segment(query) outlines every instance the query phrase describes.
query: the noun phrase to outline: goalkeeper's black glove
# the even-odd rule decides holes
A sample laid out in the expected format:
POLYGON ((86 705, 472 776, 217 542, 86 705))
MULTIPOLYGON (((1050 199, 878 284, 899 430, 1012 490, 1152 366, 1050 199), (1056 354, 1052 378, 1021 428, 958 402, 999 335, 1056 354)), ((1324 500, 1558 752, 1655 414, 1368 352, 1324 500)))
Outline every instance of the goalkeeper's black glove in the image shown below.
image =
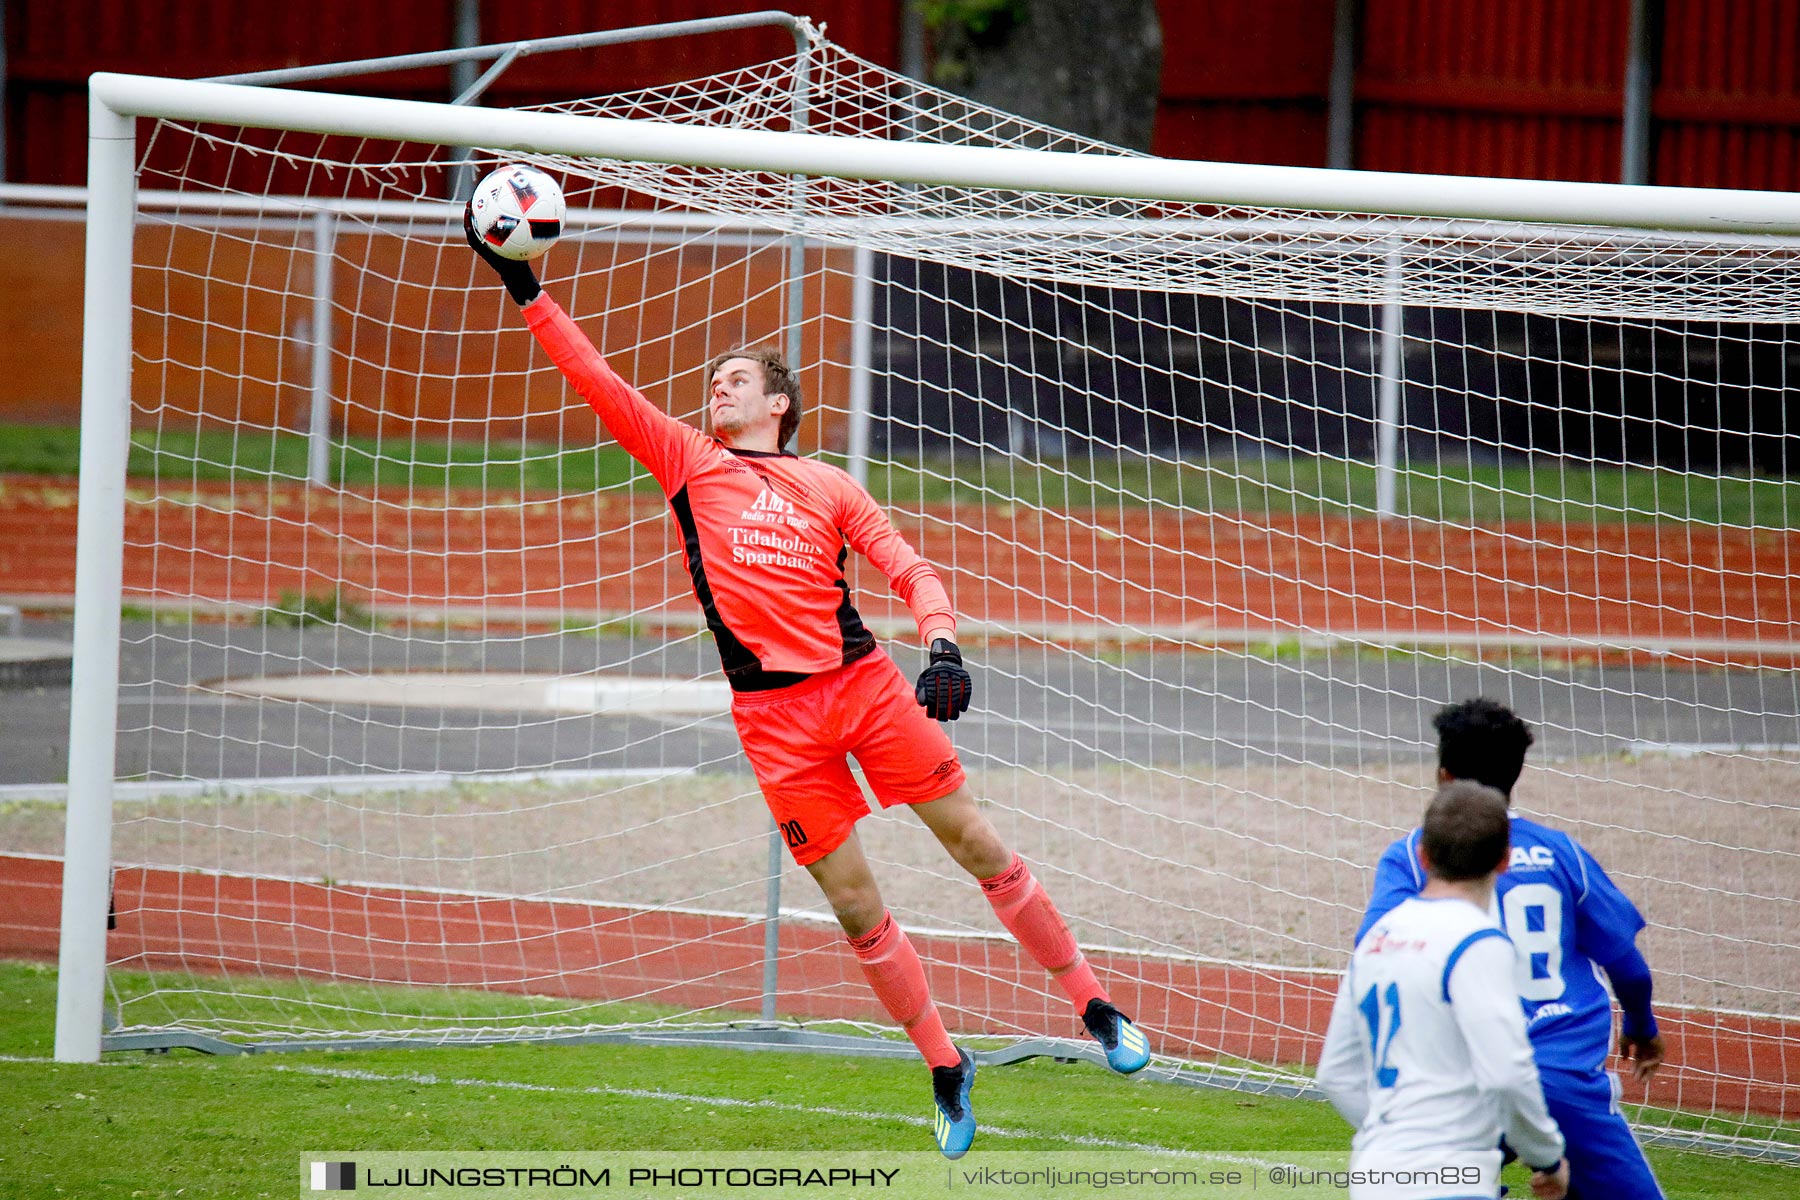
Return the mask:
POLYGON ((494 270, 513 299, 521 307, 528 304, 540 294, 541 288, 533 270, 528 262, 507 259, 494 252, 477 234, 474 227, 471 207, 466 202, 463 222, 466 239, 478 256, 494 270))
POLYGON ((972 696, 972 682, 955 642, 940 637, 931 643, 929 664, 918 678, 915 693, 916 698, 933 720, 954 721, 968 709, 972 696))

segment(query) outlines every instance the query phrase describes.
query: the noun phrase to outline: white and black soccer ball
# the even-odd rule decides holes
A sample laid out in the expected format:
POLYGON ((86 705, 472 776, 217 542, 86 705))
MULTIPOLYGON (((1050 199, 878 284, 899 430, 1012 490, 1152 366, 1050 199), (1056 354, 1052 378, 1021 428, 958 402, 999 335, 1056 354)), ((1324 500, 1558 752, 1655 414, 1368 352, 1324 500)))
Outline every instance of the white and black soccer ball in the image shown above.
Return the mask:
POLYGON ((500 167, 480 180, 470 201, 475 233, 499 256, 516 261, 533 260, 545 253, 561 235, 565 214, 565 199, 559 184, 548 174, 534 167, 515 163, 500 167))

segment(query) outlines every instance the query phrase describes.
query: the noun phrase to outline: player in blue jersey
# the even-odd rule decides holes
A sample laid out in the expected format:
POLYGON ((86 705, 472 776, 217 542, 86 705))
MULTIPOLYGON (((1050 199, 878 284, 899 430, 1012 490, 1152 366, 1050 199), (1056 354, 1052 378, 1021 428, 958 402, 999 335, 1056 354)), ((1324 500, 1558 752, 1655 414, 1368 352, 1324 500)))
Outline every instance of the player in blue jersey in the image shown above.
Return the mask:
POLYGON ((1356 1131, 1352 1144, 1350 1200, 1489 1200, 1500 1195, 1501 1135, 1533 1169, 1532 1193, 1541 1200, 1563 1200, 1569 1177, 1563 1137, 1548 1114, 1520 1008, 1512 994, 1515 956, 1492 913, 1493 888, 1508 859, 1510 813, 1501 793, 1469 780, 1443 785, 1423 815, 1420 854, 1429 876, 1418 896, 1402 901, 1359 940, 1339 988, 1317 1072, 1317 1085, 1356 1131))
MULTIPOLYGON (((1617 1048, 1639 1082, 1648 1080, 1663 1062, 1664 1047, 1651 1006, 1652 974, 1634 942, 1645 920, 1590 854, 1570 836, 1513 813, 1509 867, 1496 886, 1497 914, 1516 951, 1516 982, 1549 1110, 1567 1137, 1572 1200, 1661 1200, 1661 1191, 1618 1106, 1618 1083, 1606 1067, 1613 1047, 1612 1000, 1615 994, 1624 1013, 1617 1048)), ((1534 738, 1529 726, 1506 707, 1488 699, 1472 699, 1445 708, 1436 715, 1440 784, 1463 778, 1483 783, 1510 797, 1534 738)), ((1389 846, 1378 863, 1371 902, 1356 935, 1359 941, 1386 913, 1422 890, 1427 877, 1419 859, 1419 829, 1389 846)))

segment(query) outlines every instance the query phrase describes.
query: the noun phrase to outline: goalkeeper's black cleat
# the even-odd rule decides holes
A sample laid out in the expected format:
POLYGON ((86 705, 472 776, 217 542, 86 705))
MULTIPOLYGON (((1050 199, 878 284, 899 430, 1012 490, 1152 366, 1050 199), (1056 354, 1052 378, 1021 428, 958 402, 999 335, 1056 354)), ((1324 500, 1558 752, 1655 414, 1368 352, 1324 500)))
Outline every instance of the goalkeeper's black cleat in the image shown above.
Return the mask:
POLYGON ((1120 1074, 1134 1073, 1149 1064, 1150 1051, 1147 1039, 1134 1023, 1109 1002, 1096 998, 1091 1000, 1082 1014, 1082 1020, 1088 1031, 1103 1047, 1109 1067, 1120 1074))
POLYGON ((967 1051, 959 1049, 959 1064, 954 1067, 933 1067, 932 1072, 935 1108, 934 1135, 940 1150, 949 1159, 961 1158, 971 1146, 976 1130, 976 1124, 969 1101, 976 1070, 975 1060, 967 1051))

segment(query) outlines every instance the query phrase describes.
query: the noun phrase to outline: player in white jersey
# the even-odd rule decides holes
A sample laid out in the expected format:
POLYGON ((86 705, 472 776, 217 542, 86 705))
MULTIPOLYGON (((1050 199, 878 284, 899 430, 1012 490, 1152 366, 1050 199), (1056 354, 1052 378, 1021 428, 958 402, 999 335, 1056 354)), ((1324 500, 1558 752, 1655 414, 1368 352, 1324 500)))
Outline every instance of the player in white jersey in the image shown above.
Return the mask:
POLYGON ((1461 780, 1441 788, 1425 813, 1420 850, 1429 877, 1421 893, 1392 909, 1357 944, 1336 999, 1317 1075, 1318 1086, 1353 1126, 1352 1200, 1406 1197, 1421 1200, 1490 1200, 1499 1194, 1501 1135, 1533 1171, 1531 1189, 1540 1200, 1562 1200, 1569 1180, 1563 1138, 1547 1110, 1514 987, 1514 949, 1490 913, 1494 883, 1508 860, 1509 826, 1505 797, 1492 788, 1461 780))
MULTIPOLYGON (((1547 1106, 1566 1138, 1572 1200, 1663 1200, 1663 1193, 1619 1106, 1619 1078, 1607 1069, 1614 1045, 1614 997, 1623 1013, 1616 1047, 1640 1083, 1661 1067, 1665 1050, 1652 1006, 1653 984, 1650 968, 1635 945, 1645 919, 1584 846, 1568 834, 1524 817, 1513 811, 1509 868, 1496 882, 1497 918, 1512 940, 1518 960, 1515 979, 1547 1106)), ((1448 705, 1432 719, 1438 735, 1438 782, 1466 779, 1492 786, 1510 798, 1534 739, 1530 726, 1509 708, 1485 697, 1448 705)), ((1372 895, 1357 941, 1403 900, 1417 895, 1427 879, 1417 860, 1418 829, 1391 844, 1377 863, 1372 895)))

